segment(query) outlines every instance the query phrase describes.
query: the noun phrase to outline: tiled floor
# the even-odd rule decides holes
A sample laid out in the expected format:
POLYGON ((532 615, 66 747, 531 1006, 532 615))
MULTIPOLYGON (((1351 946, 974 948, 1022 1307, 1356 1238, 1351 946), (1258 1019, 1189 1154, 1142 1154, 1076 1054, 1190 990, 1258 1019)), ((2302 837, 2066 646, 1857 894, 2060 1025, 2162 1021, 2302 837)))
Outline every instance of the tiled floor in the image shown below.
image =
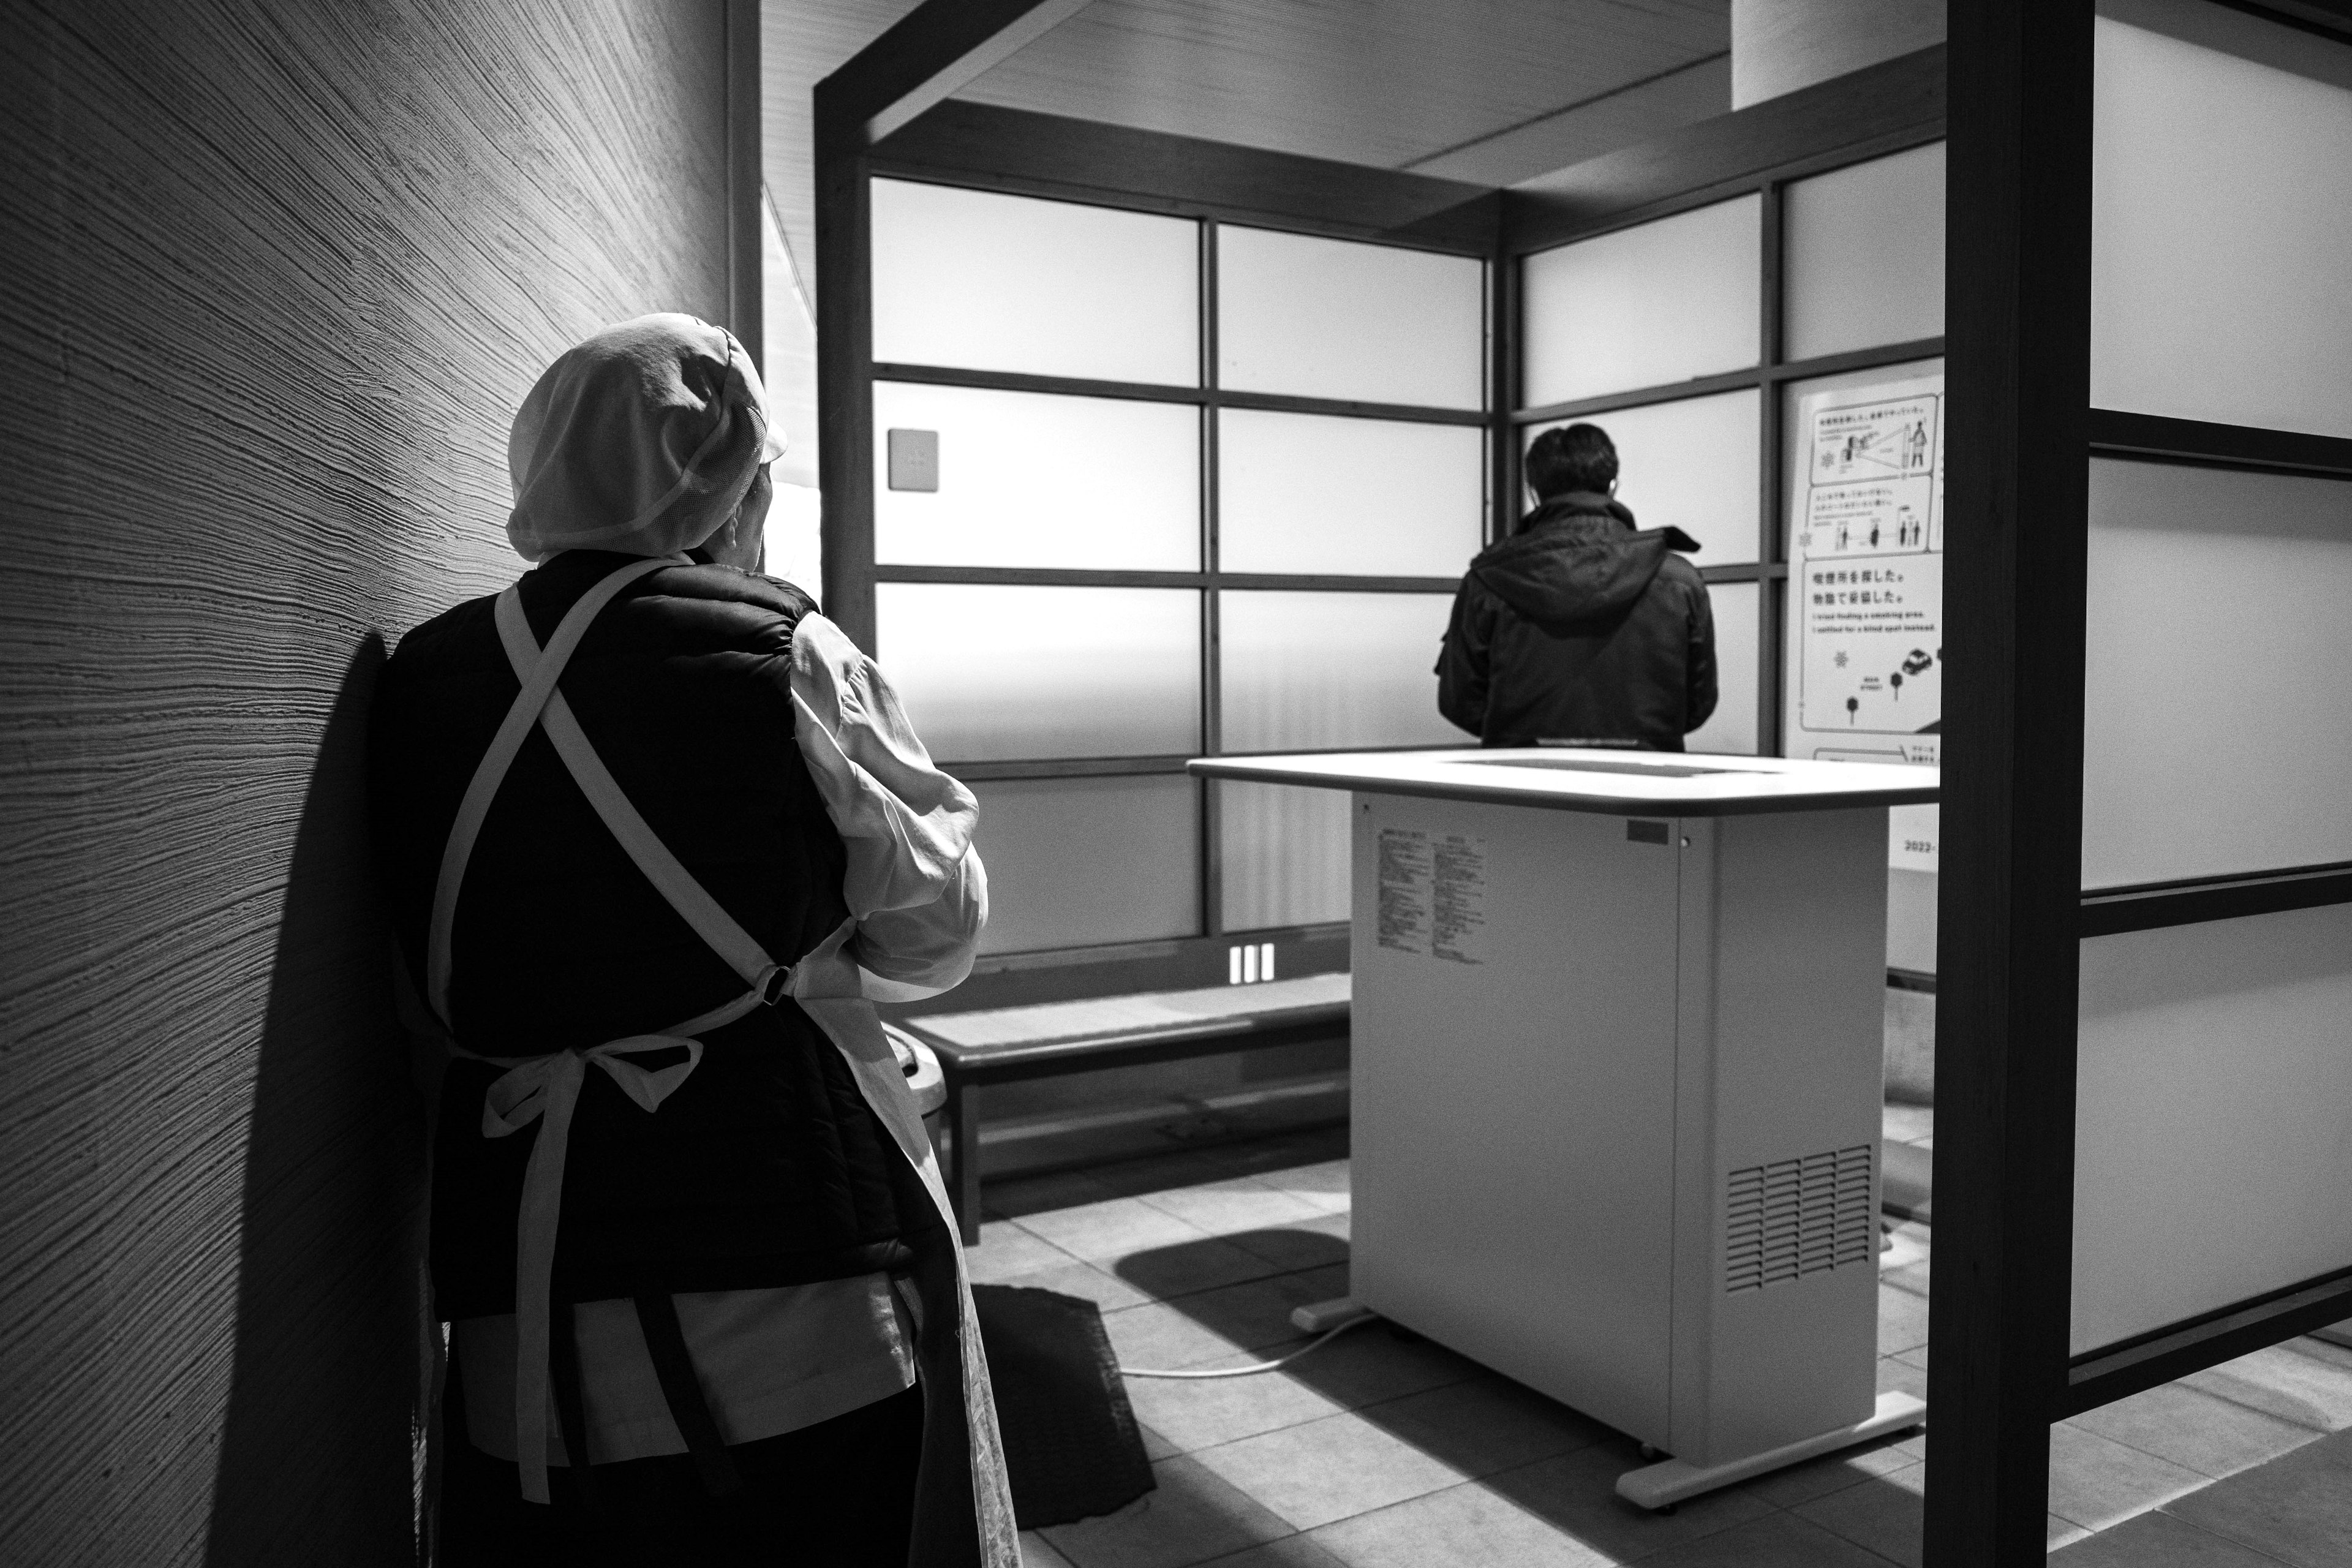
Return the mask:
MULTIPOLYGON (((1024 1535, 1029 1568, 1586 1568, 1638 1562, 1647 1568, 1869 1568, 1917 1563, 1926 1436, 1885 1442, 1765 1477, 1655 1517, 1614 1497, 1615 1476, 1641 1463, 1632 1440, 1436 1345, 1374 1326, 1355 1331, 1281 1373, 1204 1382, 1130 1379, 1128 1387, 1155 1466, 1159 1489, 1117 1514, 1024 1535)), ((1290 1308, 1346 1293, 1349 1202, 1344 1131, 1180 1154, 992 1186, 973 1271, 982 1280, 1044 1287, 1096 1300, 1123 1363, 1158 1368, 1234 1366, 1296 1347, 1290 1308)), ((2328 1472, 2339 1500, 2352 1473, 2352 1437, 2306 1449, 2322 1434, 2352 1426, 2352 1351, 2297 1340, 2063 1424, 2053 1432, 2051 1542, 2086 1565, 2202 1563, 2234 1568, 2352 1561, 2295 1554, 2296 1529, 2341 1549, 2326 1522, 2275 1525, 2278 1487, 2259 1487, 2268 1469, 2200 1497, 2214 1480, 2271 1461, 2328 1472), (2246 1521, 2274 1521, 2267 1537, 2246 1521)), ((1925 1394, 1930 1231, 1905 1224, 1882 1258, 1880 1386, 1925 1394)))

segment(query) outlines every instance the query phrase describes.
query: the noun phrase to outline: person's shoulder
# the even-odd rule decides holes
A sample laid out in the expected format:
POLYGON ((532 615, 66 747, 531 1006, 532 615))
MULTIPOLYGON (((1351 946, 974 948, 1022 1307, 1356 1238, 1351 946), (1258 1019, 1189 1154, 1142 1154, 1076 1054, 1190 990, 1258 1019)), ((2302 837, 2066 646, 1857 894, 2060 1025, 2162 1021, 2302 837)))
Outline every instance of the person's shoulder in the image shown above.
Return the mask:
POLYGON ((463 602, 403 634, 387 663, 387 670, 404 673, 429 668, 455 658, 463 659, 487 638, 495 640, 495 596, 485 596, 463 602))
POLYGON ((648 592, 690 601, 740 605, 758 612, 788 616, 795 620, 817 608, 814 596, 789 581, 724 565, 700 563, 669 567, 650 576, 646 585, 648 592))
POLYGON ((616 607, 626 620, 659 626, 671 636, 768 652, 784 652, 802 619, 818 607, 811 595, 791 582, 722 565, 697 563, 666 568, 648 576, 636 592, 616 607))
POLYGON ((1670 550, 1662 556, 1655 580, 1682 589, 1704 591, 1705 582, 1701 570, 1687 556, 1670 550))
POLYGON ((440 717, 453 698, 497 688, 487 684, 509 668, 495 626, 495 596, 467 600, 404 633, 375 678, 370 709, 370 729, 377 743, 396 742, 394 748, 436 743, 442 729, 440 717))

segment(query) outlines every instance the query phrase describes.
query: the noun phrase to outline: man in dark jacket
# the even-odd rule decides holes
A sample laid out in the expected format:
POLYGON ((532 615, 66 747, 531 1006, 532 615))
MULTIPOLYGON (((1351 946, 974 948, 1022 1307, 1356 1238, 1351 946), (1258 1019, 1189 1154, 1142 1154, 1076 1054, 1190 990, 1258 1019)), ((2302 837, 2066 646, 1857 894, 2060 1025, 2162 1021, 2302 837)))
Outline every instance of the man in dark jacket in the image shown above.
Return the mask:
POLYGON ((1528 448, 1524 472, 1539 503, 1515 535, 1477 555, 1459 587, 1438 666, 1440 713, 1491 747, 1528 746, 1549 741, 1681 752, 1685 735, 1706 721, 1717 700, 1709 597, 1697 570, 1677 553, 1699 547, 1677 528, 1635 531, 1632 511, 1612 499, 1619 461, 1606 433, 1588 423, 1540 434, 1528 448))

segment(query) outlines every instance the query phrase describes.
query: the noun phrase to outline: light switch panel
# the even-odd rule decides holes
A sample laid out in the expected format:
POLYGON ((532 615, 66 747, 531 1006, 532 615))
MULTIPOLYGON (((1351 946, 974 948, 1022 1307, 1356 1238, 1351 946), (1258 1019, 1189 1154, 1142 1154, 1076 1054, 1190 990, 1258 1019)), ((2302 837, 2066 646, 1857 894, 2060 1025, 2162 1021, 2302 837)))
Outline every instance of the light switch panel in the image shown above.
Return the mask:
POLYGON ((888 488, 893 490, 935 492, 939 489, 938 432, 926 429, 892 428, 887 432, 888 488))

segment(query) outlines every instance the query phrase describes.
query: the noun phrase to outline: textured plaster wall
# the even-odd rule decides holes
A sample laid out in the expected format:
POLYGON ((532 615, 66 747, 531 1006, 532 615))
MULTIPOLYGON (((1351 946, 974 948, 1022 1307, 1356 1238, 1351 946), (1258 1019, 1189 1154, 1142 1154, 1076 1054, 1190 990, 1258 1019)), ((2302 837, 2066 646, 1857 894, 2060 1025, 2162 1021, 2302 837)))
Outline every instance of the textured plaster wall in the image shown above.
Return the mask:
POLYGON ((419 1462, 421 1122, 389 1013, 362 823, 361 748, 373 672, 404 627, 517 572, 503 545, 504 435, 512 408, 549 357, 600 322, 661 307, 724 319, 724 37, 720 0, 61 0, 0 4, 0 1562, 11 1563, 356 1563, 413 1560, 419 1462))

